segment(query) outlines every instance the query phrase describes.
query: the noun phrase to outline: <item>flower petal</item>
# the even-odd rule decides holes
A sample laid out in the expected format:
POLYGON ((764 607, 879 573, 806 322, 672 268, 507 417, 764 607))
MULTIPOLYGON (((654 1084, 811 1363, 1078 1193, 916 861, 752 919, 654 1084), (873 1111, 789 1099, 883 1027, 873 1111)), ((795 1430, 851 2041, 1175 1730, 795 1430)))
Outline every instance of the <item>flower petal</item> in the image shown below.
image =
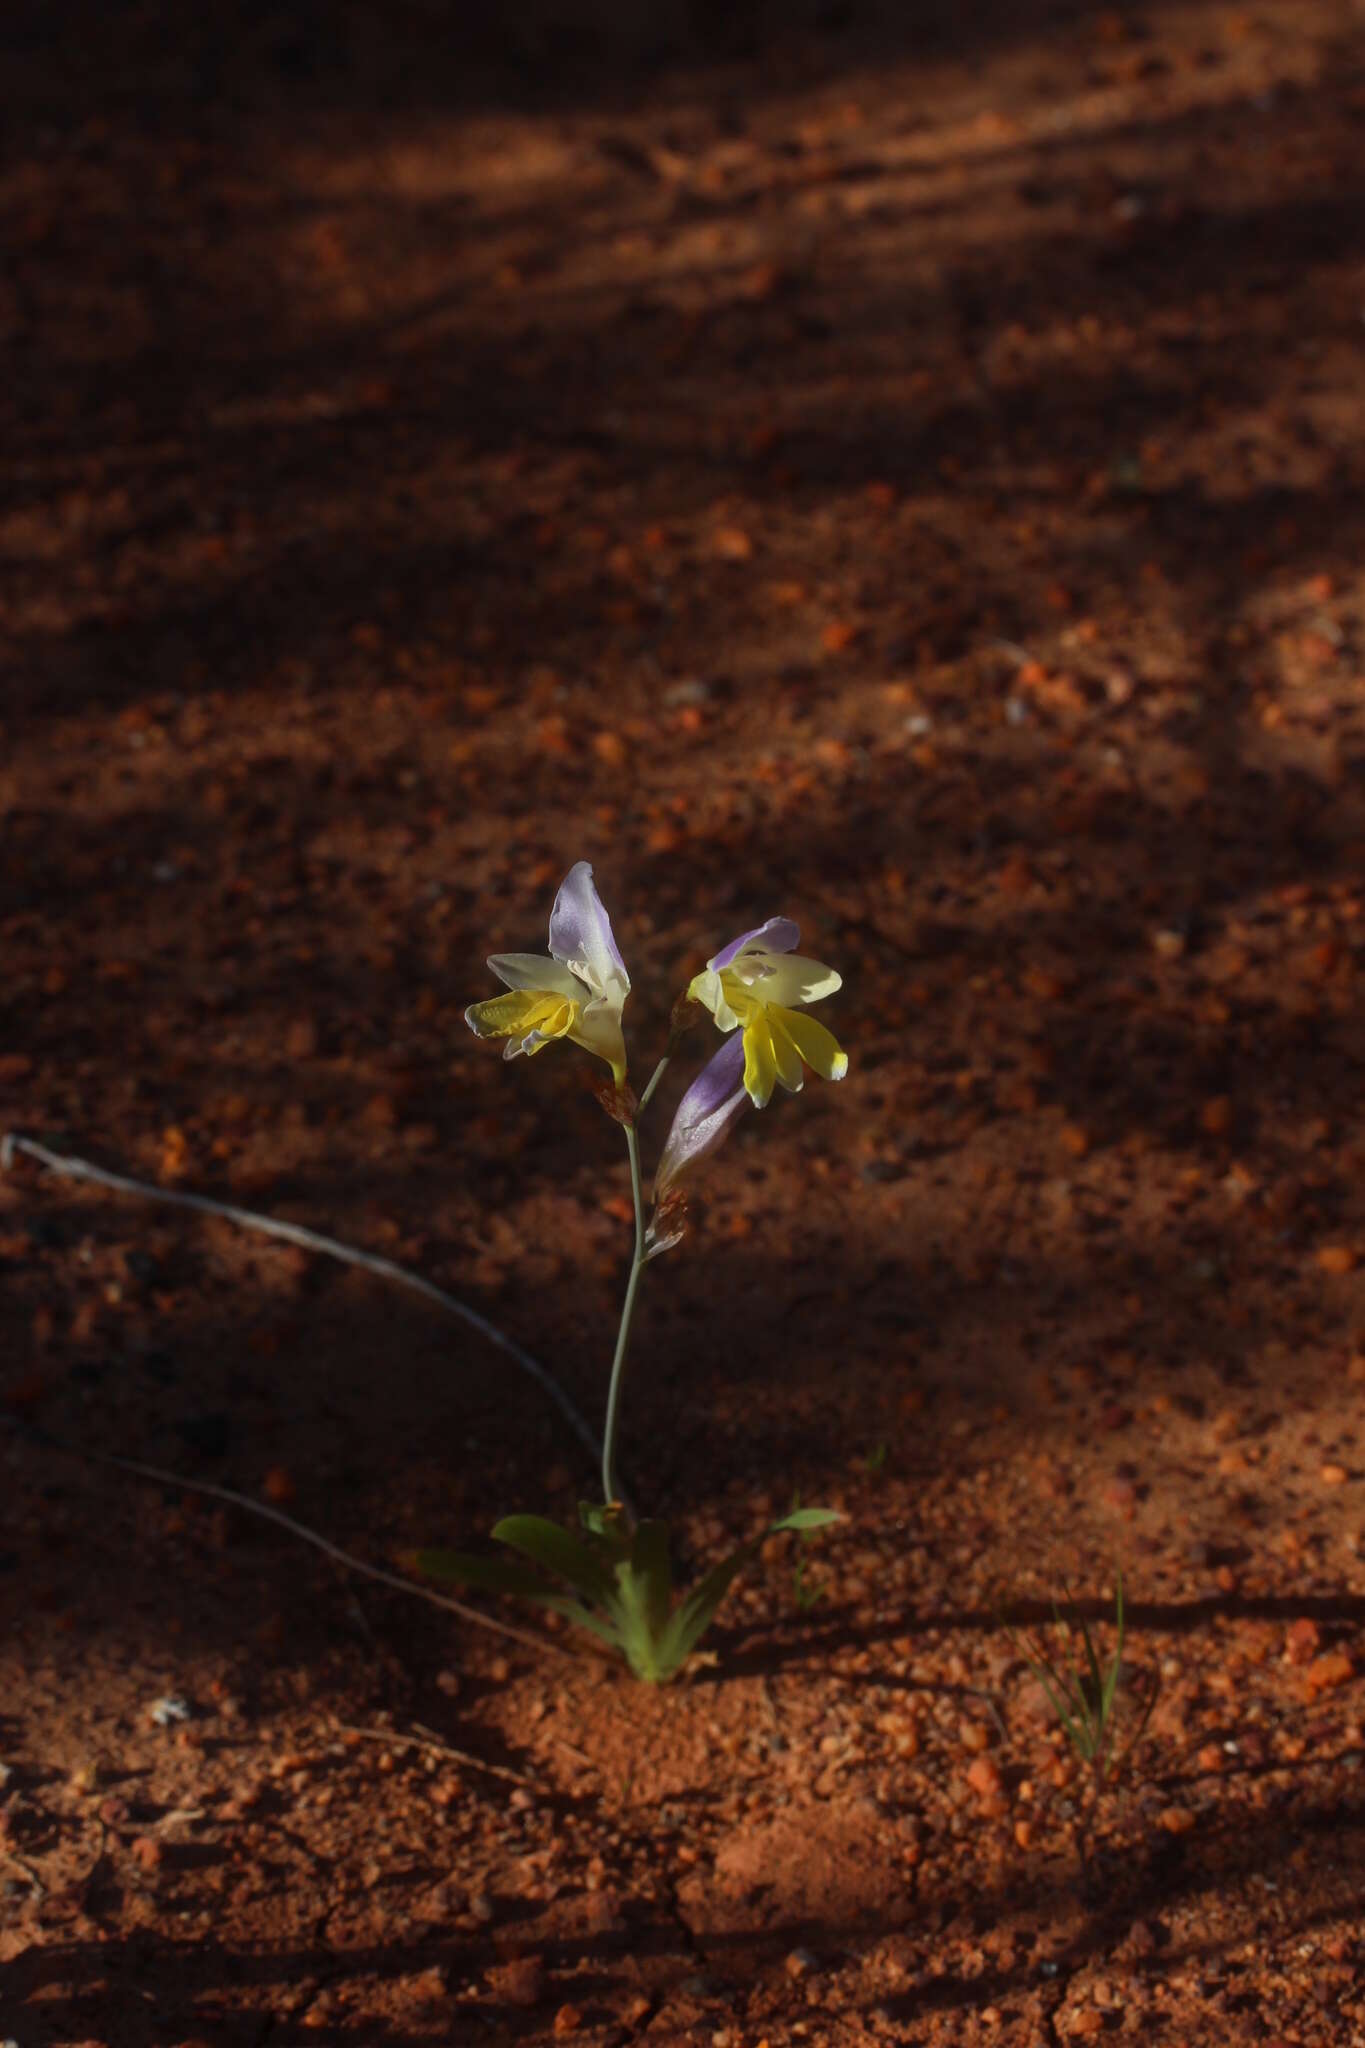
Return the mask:
POLYGON ((765 1107, 769 1101, 778 1075, 778 1069, 767 1011, 760 1011, 744 1029, 742 1040, 744 1052, 744 1086, 750 1100, 759 1108, 765 1107))
POLYGON ((694 977, 687 990, 688 997, 702 1005, 711 1012, 719 1029, 729 1032, 737 1027, 739 1020, 726 998, 721 975, 714 968, 708 968, 694 977))
POLYGON ((552 954, 588 984, 595 994, 613 997, 618 1011, 630 990, 629 977, 612 932, 610 922, 593 882, 591 864, 580 861, 570 870, 557 895, 550 919, 549 941, 552 954))
POLYGON ((708 962, 708 968, 717 971, 731 964, 739 952, 753 941, 762 941, 765 948, 772 953, 789 953, 799 942, 799 927, 790 919, 775 917, 767 920, 764 925, 744 933, 732 941, 708 962))
POLYGON ((800 1052, 788 1029, 786 1020, 795 1013, 773 1006, 768 1009, 766 1015, 778 1078, 788 1092, 800 1092, 804 1084, 805 1072, 800 1052))
POLYGON ((842 987, 842 978, 837 971, 817 961, 794 954, 772 957, 750 953, 737 961, 731 969, 751 986, 758 997, 766 1003, 777 1003, 785 1006, 818 1001, 842 987))
POLYGON ((655 1201, 684 1170, 691 1167, 719 1143, 748 1100, 743 1083, 745 1056, 741 1037, 729 1036, 686 1091, 678 1107, 664 1147, 655 1181, 655 1201))
POLYGON ((520 953, 491 956, 486 960, 490 971, 508 987, 514 990, 531 990, 550 991, 580 1002, 589 994, 584 985, 561 962, 546 955, 520 953))
POLYGON ((476 1035, 485 1038, 506 1038, 510 1041, 504 1057, 514 1057, 521 1052, 533 1053, 554 1039, 572 1033, 579 1007, 577 1002, 554 991, 523 990, 471 1005, 465 1012, 466 1022, 476 1035))
POLYGON ((776 1007, 769 1013, 794 1044, 804 1062, 825 1079, 838 1081, 846 1076, 849 1060, 831 1033, 817 1020, 803 1013, 776 1007))
POLYGON ((573 1042, 606 1061, 611 1067, 618 1086, 624 1081, 627 1069, 627 1058, 619 1005, 609 998, 596 998, 583 1007, 567 1034, 573 1042))

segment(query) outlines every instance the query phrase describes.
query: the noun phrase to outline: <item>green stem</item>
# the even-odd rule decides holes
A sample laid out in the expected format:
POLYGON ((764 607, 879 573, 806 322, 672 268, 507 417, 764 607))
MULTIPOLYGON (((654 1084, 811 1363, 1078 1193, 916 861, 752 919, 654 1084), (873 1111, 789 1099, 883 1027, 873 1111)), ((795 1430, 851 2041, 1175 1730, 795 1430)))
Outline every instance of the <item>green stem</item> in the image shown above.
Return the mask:
MULTIPOLYGON (((602 1453, 602 1474, 605 1505, 610 1505, 618 1498, 615 1479, 615 1446, 619 1423, 619 1405, 639 1279, 646 1260, 645 1224, 638 1137, 634 1125, 626 1125, 625 1132, 630 1162, 635 1221, 635 1248, 622 1310, 610 1380, 602 1453)), ((640 1105, 646 1100, 654 1085, 652 1080, 640 1105)), ((666 1061, 656 1070, 655 1081, 666 1061)))
POLYGON ((657 1065, 638 1102, 637 1115, 645 1109, 653 1095, 670 1061, 671 1055, 667 1052, 657 1065))

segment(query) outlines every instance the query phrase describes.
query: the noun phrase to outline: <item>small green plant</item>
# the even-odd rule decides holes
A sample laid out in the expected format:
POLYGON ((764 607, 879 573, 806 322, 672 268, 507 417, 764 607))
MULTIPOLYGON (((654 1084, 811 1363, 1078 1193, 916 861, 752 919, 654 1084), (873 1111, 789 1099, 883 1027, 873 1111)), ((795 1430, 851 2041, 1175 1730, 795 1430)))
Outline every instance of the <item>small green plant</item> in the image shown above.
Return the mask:
MULTIPOLYGON (((1126 1680, 1132 1679, 1124 1662, 1126 1628, 1122 1574, 1116 1572, 1112 1652, 1104 1664, 1092 1626, 1067 1595, 1069 1614, 1054 1599, 1052 1606, 1054 1650, 1050 1653, 1041 1635, 1006 1627, 1010 1639, 1042 1688, 1073 1751, 1089 1773, 1093 1797, 1096 1801, 1142 1737, 1155 1702, 1158 1682, 1154 1673, 1145 1676, 1140 1694, 1128 1683, 1136 1717, 1120 1736, 1120 1697, 1126 1680)), ((1089 1880, 1092 1810, 1083 1806, 1078 1819, 1078 1843, 1083 1873, 1089 1880)))
POLYGON ((596 1090, 601 1104, 625 1132, 633 1201, 634 1245, 609 1378, 602 1449, 602 1502, 581 1504, 577 1533, 539 1515, 517 1514, 498 1521, 491 1534, 518 1558, 485 1558, 437 1548, 416 1553, 416 1567, 430 1577, 514 1595, 559 1613, 621 1654, 636 1677, 655 1684, 674 1678, 692 1654, 734 1580, 771 1533, 803 1535, 842 1518, 834 1510, 800 1507, 719 1562, 681 1599, 675 1598, 668 1532, 660 1520, 636 1520, 617 1481, 616 1456, 621 1403, 640 1280, 646 1264, 681 1241, 685 1228, 683 1176, 716 1146, 745 1107, 765 1108, 777 1086, 798 1093, 809 1070, 836 1082, 847 1072, 847 1057, 830 1032, 805 1010, 841 987, 837 971, 795 953, 800 931, 788 918, 771 918, 722 947, 674 1005, 667 1049, 638 1099, 627 1082, 627 1053, 622 1019, 631 984, 588 863, 577 862, 557 893, 549 924, 549 954, 494 955, 487 964, 509 992, 470 1006, 465 1019, 479 1038, 505 1040, 504 1056, 535 1055, 564 1040, 607 1062, 612 1078, 596 1090), (725 1038, 680 1100, 655 1173, 652 1214, 646 1217, 637 1126, 686 1031, 708 1010, 725 1038))
POLYGON ((864 1460, 864 1469, 869 1476, 874 1477, 882 1475, 886 1469, 889 1457, 889 1442, 883 1438, 876 1442, 864 1460))
POLYGON ((553 1521, 533 1515, 515 1515, 502 1519, 492 1530, 493 1538, 565 1583, 569 1593, 548 1586, 537 1572, 510 1560, 481 1558, 440 1551, 418 1552, 415 1562, 426 1575, 514 1595, 559 1614, 623 1655, 635 1677, 656 1684, 676 1677, 700 1641, 735 1578, 770 1535, 789 1531, 804 1535, 841 1518, 832 1509, 797 1509, 717 1564, 679 1603, 675 1599, 668 1531, 663 1522, 646 1520, 631 1526, 619 1504, 606 1508, 580 1503, 580 1532, 577 1536, 553 1521))
POLYGON ((798 1552, 792 1575, 793 1595, 799 1610, 804 1613, 810 1613, 818 1603, 829 1595, 829 1586, 825 1581, 815 1582, 808 1577, 806 1551, 815 1529, 831 1518, 830 1511, 814 1511, 822 1515, 822 1522, 812 1522, 805 1519, 812 1511, 802 1511, 799 1491, 793 1495, 792 1511, 781 1526, 796 1528, 798 1532, 798 1552))

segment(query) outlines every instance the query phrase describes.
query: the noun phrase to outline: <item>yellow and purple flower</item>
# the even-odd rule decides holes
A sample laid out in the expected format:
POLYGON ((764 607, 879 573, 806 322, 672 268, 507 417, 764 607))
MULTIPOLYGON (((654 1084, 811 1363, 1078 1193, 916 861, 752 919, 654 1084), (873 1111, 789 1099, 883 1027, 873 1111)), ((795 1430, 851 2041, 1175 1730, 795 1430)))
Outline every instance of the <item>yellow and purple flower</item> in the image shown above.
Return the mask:
MULTIPOLYGON (((842 1080, 849 1061, 830 1031, 798 1009, 837 991, 842 979, 834 969, 794 953, 800 930, 790 919, 773 918, 726 945, 691 982, 687 994, 710 1011, 721 1031, 742 1033, 742 1090, 757 1108, 767 1105, 776 1082, 792 1093, 802 1088, 807 1067, 829 1080, 842 1080)), ((733 1055, 736 1084, 740 1079, 738 1059, 733 1055)))
POLYGON ((504 1058, 535 1054, 553 1041, 566 1038, 609 1063, 618 1087, 625 1079, 627 1061, 622 1025, 622 1010, 630 989, 629 977, 592 878, 591 864, 580 861, 570 870, 555 899, 549 926, 549 955, 513 954, 490 956, 486 964, 511 992, 470 1006, 465 1012, 466 1022, 479 1038, 506 1038, 504 1058))

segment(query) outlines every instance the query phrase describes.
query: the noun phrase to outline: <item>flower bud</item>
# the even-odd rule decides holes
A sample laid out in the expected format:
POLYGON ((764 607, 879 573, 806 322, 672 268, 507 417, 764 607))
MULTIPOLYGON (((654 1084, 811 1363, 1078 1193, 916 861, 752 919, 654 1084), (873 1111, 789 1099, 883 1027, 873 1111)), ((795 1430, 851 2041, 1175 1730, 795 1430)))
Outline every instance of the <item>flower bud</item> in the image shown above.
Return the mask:
POLYGON ((670 1030, 667 1048, 667 1057, 673 1057, 686 1034, 698 1024, 703 1013, 701 1005, 684 993, 674 1001, 670 1018, 670 1030))

